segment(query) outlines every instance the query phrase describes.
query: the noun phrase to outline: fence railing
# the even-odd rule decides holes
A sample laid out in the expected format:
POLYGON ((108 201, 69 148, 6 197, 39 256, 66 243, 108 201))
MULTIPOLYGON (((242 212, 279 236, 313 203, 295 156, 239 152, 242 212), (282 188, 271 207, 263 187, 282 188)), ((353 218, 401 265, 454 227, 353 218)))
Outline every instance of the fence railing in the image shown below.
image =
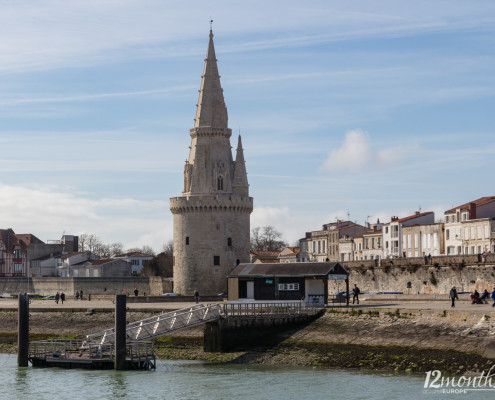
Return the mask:
MULTIPOLYGON (((130 323, 126 327, 126 335, 128 341, 140 341, 156 337, 191 326, 219 319, 221 316, 221 307, 218 303, 208 305, 197 305, 175 311, 162 314, 130 323)), ((102 345, 106 343, 113 343, 115 339, 115 328, 110 328, 103 331, 88 335, 84 343, 98 343, 102 345)))
POLYGON ((295 302, 291 303, 245 303, 223 304, 223 310, 225 317, 242 316, 259 318, 266 317, 288 316, 305 315, 315 315, 320 311, 323 305, 303 302, 295 302))
MULTIPOLYGON (((65 359, 69 358, 104 359, 114 359, 115 351, 113 343, 104 344, 90 343, 85 343, 81 340, 66 339, 68 340, 52 340, 34 341, 29 343, 29 358, 54 358, 65 359)), ((155 359, 154 348, 154 344, 148 341, 128 343, 126 346, 127 356, 132 360, 143 361, 155 359)))

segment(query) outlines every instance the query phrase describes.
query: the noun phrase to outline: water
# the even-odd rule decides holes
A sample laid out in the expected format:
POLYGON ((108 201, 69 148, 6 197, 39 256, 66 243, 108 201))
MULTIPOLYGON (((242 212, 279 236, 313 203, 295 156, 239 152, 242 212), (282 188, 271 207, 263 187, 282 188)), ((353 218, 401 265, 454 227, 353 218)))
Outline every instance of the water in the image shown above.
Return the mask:
POLYGON ((79 400, 90 399, 164 399, 168 400, 181 399, 235 399, 306 400, 339 399, 347 400, 400 399, 483 399, 490 398, 492 392, 471 392, 467 394, 444 395, 423 393, 424 375, 404 375, 318 368, 231 365, 210 365, 198 362, 157 360, 157 371, 104 371, 22 368, 16 366, 16 355, 0 354, 0 399, 34 399, 38 400, 71 399, 79 400))

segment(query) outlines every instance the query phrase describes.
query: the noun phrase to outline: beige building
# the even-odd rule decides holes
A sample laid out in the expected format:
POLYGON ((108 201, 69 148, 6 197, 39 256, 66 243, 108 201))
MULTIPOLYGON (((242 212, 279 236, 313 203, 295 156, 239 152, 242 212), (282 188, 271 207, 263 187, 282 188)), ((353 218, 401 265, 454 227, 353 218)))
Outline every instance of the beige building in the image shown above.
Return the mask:
POLYGON ((351 221, 347 221, 337 220, 336 222, 323 225, 321 230, 306 233, 306 238, 299 241, 302 247, 304 243, 304 249, 301 249, 301 259, 307 258, 307 261, 315 262, 336 261, 341 261, 343 257, 352 257, 352 251, 349 251, 349 245, 346 244, 342 254, 340 250, 341 239, 344 245, 348 240, 360 236, 368 229, 351 221))
POLYGON ((444 223, 434 223, 436 224, 416 225, 408 226, 402 228, 402 248, 407 257, 413 257, 436 256, 444 254, 444 223))
POLYGON ((363 241, 363 247, 362 256, 361 260, 379 260, 383 257, 382 238, 382 229, 375 229, 377 230, 370 231, 362 235, 363 241))
POLYGON ((253 199, 249 195, 249 189, 241 139, 239 135, 235 162, 232 156, 230 138, 232 133, 228 126, 228 116, 221 87, 214 47, 212 31, 210 29, 209 42, 199 94, 194 126, 190 131, 191 141, 189 157, 184 166, 184 188, 181 197, 170 198, 170 209, 173 215, 174 259, 174 291, 186 295, 192 295, 196 289, 202 295, 212 295, 227 291, 227 276, 240 262, 249 262, 250 236, 250 217, 253 207, 253 199))

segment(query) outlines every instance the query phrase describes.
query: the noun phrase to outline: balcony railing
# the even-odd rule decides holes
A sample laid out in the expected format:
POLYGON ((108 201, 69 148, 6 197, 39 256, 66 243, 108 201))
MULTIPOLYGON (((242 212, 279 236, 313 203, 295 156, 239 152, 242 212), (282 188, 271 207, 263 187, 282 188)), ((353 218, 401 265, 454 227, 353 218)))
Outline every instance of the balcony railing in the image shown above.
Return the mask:
POLYGON ((23 273, 0 273, 0 277, 6 277, 10 278, 11 277, 25 277, 27 276, 23 273))

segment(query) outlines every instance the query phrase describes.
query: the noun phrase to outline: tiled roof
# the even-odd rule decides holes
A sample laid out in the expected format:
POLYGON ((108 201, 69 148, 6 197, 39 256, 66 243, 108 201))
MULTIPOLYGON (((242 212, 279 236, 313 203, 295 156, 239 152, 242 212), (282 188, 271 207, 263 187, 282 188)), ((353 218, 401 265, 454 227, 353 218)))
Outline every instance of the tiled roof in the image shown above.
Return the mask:
POLYGON ((0 229, 0 238, 5 246, 7 251, 11 252, 15 246, 19 245, 23 251, 26 251, 27 247, 25 243, 17 238, 14 231, 10 228, 6 229, 0 229))
POLYGON ((452 213, 459 209, 462 210, 469 210, 471 202, 472 203, 473 203, 478 207, 488 204, 495 201, 495 196, 486 196, 462 205, 453 208, 449 210, 445 211, 445 214, 450 213, 452 213))
POLYGON ((74 252, 66 254, 61 257, 63 259, 67 259, 76 255, 83 254, 87 253, 85 251, 83 252, 74 252))
POLYGON ((26 246, 28 246, 33 243, 34 244, 43 244, 44 242, 42 241, 34 235, 32 234, 15 234, 15 235, 20 241, 24 242, 26 246))
POLYGON ((153 257, 153 255, 140 252, 127 252, 129 253, 125 253, 119 254, 115 256, 116 258, 129 257, 153 257))
POLYGON ((399 223, 403 222, 417 218, 432 214, 434 214, 435 213, 431 211, 429 212, 419 213, 406 217, 394 220, 395 221, 391 221, 383 225, 388 225, 393 222, 399 222, 399 223))

